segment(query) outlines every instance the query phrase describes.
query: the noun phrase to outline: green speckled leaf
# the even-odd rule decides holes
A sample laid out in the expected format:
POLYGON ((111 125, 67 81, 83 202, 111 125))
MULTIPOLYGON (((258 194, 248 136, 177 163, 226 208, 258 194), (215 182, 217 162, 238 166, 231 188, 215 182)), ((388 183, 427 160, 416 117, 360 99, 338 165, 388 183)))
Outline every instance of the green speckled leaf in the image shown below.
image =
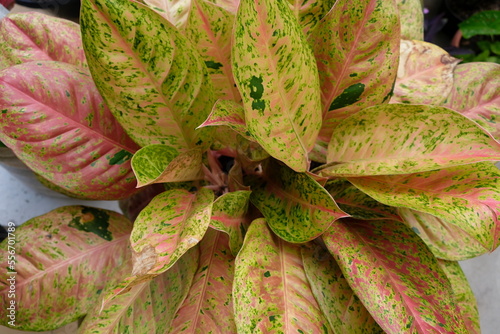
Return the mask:
POLYGON ((338 0, 335 5, 309 37, 309 42, 313 47, 320 76, 323 122, 320 134, 321 139, 328 142, 334 129, 341 120, 364 108, 388 101, 394 83, 399 55, 400 31, 398 12, 395 1, 379 0, 338 0))
POLYGON ((345 179, 334 179, 327 182, 325 188, 330 194, 340 208, 354 218, 363 220, 386 219, 401 221, 403 220, 399 217, 397 209, 380 203, 359 190, 345 179))
MULTIPOLYGON (((447 247, 451 253, 443 257, 450 259, 458 259, 450 256, 466 257, 477 256, 479 252, 491 252, 500 245, 500 223, 498 219, 500 207, 500 171, 492 163, 480 163, 470 165, 460 166, 434 171, 404 175, 353 178, 349 178, 350 182, 373 198, 382 203, 393 206, 408 208, 433 215, 445 221, 426 221, 437 225, 433 229, 436 236, 429 236, 431 242, 436 242, 438 247, 440 242, 451 243, 447 247), (465 232, 444 234, 438 232, 441 228, 438 224, 444 223, 452 224, 465 232), (470 244, 462 250, 453 250, 452 240, 455 245, 470 244), (464 238, 461 240, 453 240, 456 238, 464 238)), ((405 216, 408 222, 412 219, 410 213, 406 211, 405 216)), ((419 230, 413 222, 409 224, 419 230)), ((422 228, 422 233, 426 233, 422 228)))
POLYGON ((383 334, 384 332, 366 309, 350 287, 340 268, 331 255, 320 245, 312 242, 302 246, 301 251, 305 273, 315 298, 318 302, 319 306, 329 323, 334 333, 365 334, 383 334))
POLYGON ((252 333, 298 333, 325 334, 332 333, 313 295, 305 274, 300 252, 300 246, 287 243, 273 235, 263 218, 252 222, 249 229, 242 249, 236 258, 233 293, 235 318, 237 329, 239 334, 252 333))
POLYGON ((476 299, 464 273, 461 268, 458 262, 450 261, 438 260, 438 263, 450 282, 455 295, 455 299, 461 312, 465 324, 470 334, 477 334, 481 333, 476 299))
POLYGON ((131 245, 133 249, 134 270, 133 276, 157 275, 167 270, 189 249, 199 243, 209 226, 214 196, 212 191, 202 187, 196 194, 183 190, 173 190, 167 191, 155 197, 150 203, 139 215, 135 221, 131 237, 131 245))
POLYGON ((445 333, 449 334, 468 333, 461 317, 454 299, 452 287, 433 255, 419 238, 404 224, 394 221, 359 221, 348 219, 335 222, 323 236, 328 249, 334 257, 353 290, 386 333, 396 334, 409 333, 445 333))
POLYGON ((295 172, 286 166, 279 164, 272 164, 265 169, 267 179, 253 179, 251 185, 252 193, 250 198, 252 203, 257 207, 264 216, 273 232, 286 241, 294 243, 303 243, 311 240, 319 236, 337 219, 348 216, 337 205, 328 192, 309 175, 295 172))
POLYGON ((461 64, 456 67, 453 76, 454 80, 450 95, 447 98, 442 105, 457 111, 476 122, 493 135, 498 140, 500 140, 500 127, 499 123, 500 115, 500 64, 498 64, 483 62, 485 63, 471 63, 461 64))
POLYGON ((240 0, 207 0, 225 9, 231 13, 236 13, 240 2, 240 0))
POLYGON ((169 22, 180 30, 184 29, 187 23, 191 10, 193 0, 143 0, 143 2, 162 16, 169 21, 169 22))
POLYGON ((138 182, 137 186, 140 187, 154 183, 173 182, 180 182, 197 180, 203 178, 202 171, 202 152, 198 149, 194 149, 177 154, 177 151, 168 146, 159 144, 153 144, 144 147, 135 153, 131 161, 132 167, 138 182))
POLYGON ((329 11, 333 6, 337 0, 288 0, 290 7, 301 26, 304 33, 307 35, 313 30, 320 24, 321 20, 329 11))
POLYGON ((193 247, 176 262, 170 269, 151 280, 135 286, 129 291, 116 297, 109 303, 102 306, 98 304, 87 315, 79 328, 79 333, 86 334, 138 333, 148 334, 153 333, 166 333, 177 311, 190 290, 194 275, 198 267, 199 257, 198 247, 193 247))
POLYGON ((232 30, 234 23, 235 15, 220 7, 206 0, 193 0, 193 7, 186 28, 186 36, 191 40, 203 59, 213 83, 216 99, 223 99, 231 100, 235 102, 241 102, 241 97, 234 81, 231 65, 231 46, 232 30))
POLYGON ((211 143, 211 129, 195 130, 207 117, 214 102, 213 88, 201 58, 189 41, 167 21, 152 10, 136 2, 125 0, 83 0, 81 14, 82 36, 89 65, 96 84, 116 118, 139 145, 164 144, 176 149, 179 153, 199 146, 205 148, 211 143))
POLYGON ((245 228, 245 224, 249 223, 247 214, 248 212, 249 200, 251 192, 242 190, 227 193, 217 198, 213 205, 211 221, 210 226, 215 229, 226 233, 229 238, 229 246, 233 255, 236 256, 240 249, 243 243, 245 228))
POLYGON ((127 265, 130 261, 129 237, 133 224, 123 216, 111 211, 81 206, 68 206, 56 209, 46 214, 33 218, 15 229, 14 235, 15 245, 9 244, 6 238, 0 245, 0 252, 5 255, 14 249, 16 258, 15 269, 15 299, 8 298, 11 276, 8 269, 8 257, 2 255, 0 277, 0 324, 6 326, 8 321, 7 314, 10 300, 16 300, 16 330, 46 331, 56 329, 81 317, 96 305, 101 290, 108 284, 115 284, 130 271, 131 266, 127 265))
POLYGON ((86 61, 81 39, 80 28, 78 24, 70 21, 35 12, 23 13, 12 14, 0 20, 0 70, 18 64, 33 61, 42 61, 51 60, 63 62, 75 65, 81 67, 87 67, 86 61))
POLYGON ((424 14, 422 6, 423 2, 422 0, 396 0, 400 14, 401 28, 401 39, 412 40, 424 40, 424 14))
POLYGON ((136 181, 129 160, 138 147, 127 135, 110 111, 99 94, 87 69, 65 63, 52 61, 25 63, 13 66, 0 72, 0 140, 15 152, 18 157, 33 171, 69 193, 81 198, 105 200, 115 200, 128 197, 135 192, 136 181))
POLYGON ((200 262, 191 288, 187 297, 176 315, 168 333, 212 333, 229 334, 236 333, 236 326, 234 320, 232 294, 234 271, 234 258, 229 248, 227 235, 209 228, 200 245, 200 262))
POLYGON ((400 60, 391 103, 428 104, 441 105, 451 91, 453 84, 453 72, 459 61, 460 60, 451 56, 443 49, 433 44, 422 41, 414 40, 410 41, 402 39, 400 49, 400 60))
POLYGON ((312 52, 293 13, 285 1, 264 0, 242 1, 239 7, 235 24, 232 54, 232 65, 236 83, 243 99, 247 127, 251 134, 270 155, 283 162, 296 171, 305 172, 308 167, 308 153, 314 145, 321 123, 320 91, 317 70, 312 52))
POLYGON ((233 101, 229 100, 218 100, 214 106, 211 113, 206 121, 200 125, 200 127, 211 126, 226 126, 233 130, 242 136, 246 139, 251 141, 255 141, 255 140, 248 131, 245 120, 245 112, 243 107, 239 104, 233 101))
POLYGON ((389 104, 367 108, 343 121, 333 136, 328 148, 328 163, 336 163, 322 172, 327 176, 357 176, 403 174, 419 172, 484 161, 500 161, 500 144, 474 122, 456 112, 446 108, 420 105, 389 104))

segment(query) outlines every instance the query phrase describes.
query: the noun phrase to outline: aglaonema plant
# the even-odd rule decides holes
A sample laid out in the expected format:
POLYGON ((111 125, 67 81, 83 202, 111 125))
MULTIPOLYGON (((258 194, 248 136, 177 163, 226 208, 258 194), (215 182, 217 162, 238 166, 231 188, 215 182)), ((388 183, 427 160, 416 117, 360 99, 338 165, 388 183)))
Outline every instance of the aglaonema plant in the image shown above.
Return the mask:
MULTIPOLYGON (((27 222, 17 229, 17 328, 48 331, 85 316, 78 331, 89 333, 479 333, 479 320, 474 296, 457 261, 493 251, 500 243, 500 225, 498 221, 500 173, 493 163, 500 160, 499 129, 496 122, 499 112, 499 65, 483 63, 460 64, 438 47, 421 41, 422 29, 418 1, 354 0, 191 0, 164 1, 82 0, 81 41, 78 26, 70 24, 63 30, 74 39, 49 38, 51 47, 39 42, 35 22, 56 29, 62 21, 33 14, 14 15, 1 22, 2 36, 25 29, 22 43, 3 38, 0 80, 0 137, 45 183, 72 196, 94 199, 127 199, 135 214, 124 215, 82 206, 63 207, 27 222)), ((0 272, 2 312, 6 312, 7 271, 0 272)), ((9 253, 6 241, 1 251, 9 253)))

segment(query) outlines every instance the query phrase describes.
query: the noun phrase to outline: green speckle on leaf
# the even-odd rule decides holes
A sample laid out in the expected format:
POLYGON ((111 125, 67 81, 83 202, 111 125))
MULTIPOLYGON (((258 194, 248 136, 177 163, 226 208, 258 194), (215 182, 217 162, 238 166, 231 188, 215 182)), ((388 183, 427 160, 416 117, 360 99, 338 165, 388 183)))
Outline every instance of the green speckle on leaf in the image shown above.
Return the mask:
POLYGON ((205 61, 205 64, 207 68, 218 70, 219 69, 224 66, 221 63, 212 61, 205 61))
POLYGON ((269 320, 270 322, 274 322, 276 320, 274 314, 273 316, 269 316, 269 320))
POLYGON ((269 271, 267 271, 264 273, 264 277, 270 277, 271 275, 269 271))
POLYGON ((360 96, 364 93, 365 85, 361 83, 356 84, 352 85, 347 88, 338 96, 335 99, 330 106, 329 111, 338 109, 347 106, 351 105, 358 101, 359 101, 360 96))
POLYGON ((84 207, 81 212, 81 216, 74 217, 68 226, 82 231, 93 233, 106 240, 111 241, 112 237, 111 233, 108 229, 109 225, 109 220, 110 216, 103 210, 89 207, 84 207))
POLYGON ((122 150, 117 153, 109 160, 109 164, 112 165, 119 165, 124 163, 130 159, 133 155, 133 154, 125 150, 122 150))
POLYGON ((262 78, 258 78, 254 76, 253 75, 250 81, 250 87, 251 91, 250 92, 250 96, 254 99, 261 99, 264 91, 264 88, 262 84, 263 80, 262 78))

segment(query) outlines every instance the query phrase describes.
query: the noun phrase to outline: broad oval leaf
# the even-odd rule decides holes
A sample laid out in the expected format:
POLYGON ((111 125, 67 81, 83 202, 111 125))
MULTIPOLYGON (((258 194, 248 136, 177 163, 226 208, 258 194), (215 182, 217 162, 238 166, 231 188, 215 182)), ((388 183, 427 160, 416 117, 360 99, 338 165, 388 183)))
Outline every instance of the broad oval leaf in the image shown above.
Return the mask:
POLYGON ((297 21, 285 1, 259 0, 257 1, 245 1, 240 4, 236 19, 232 55, 232 65, 236 83, 242 96, 245 110, 245 118, 248 129, 257 142, 272 156, 282 161, 297 172, 305 172, 308 166, 308 153, 313 147, 321 125, 321 107, 318 74, 313 55, 297 21))
MULTIPOLYGON (((434 171, 404 175, 349 178, 350 182, 376 200, 387 205, 408 208, 433 215, 455 225, 466 233, 451 234, 451 238, 460 237, 466 237, 466 240, 454 241, 459 244, 468 243, 470 239, 475 240, 481 244, 483 252, 492 251, 500 245, 500 223, 498 219, 500 207, 500 171, 492 163, 479 163, 434 171)), ((480 247, 473 241, 469 247, 481 251, 480 247)), ((462 255, 467 253, 468 249, 464 249, 462 255)), ((468 254, 475 257, 478 253, 468 254)), ((439 235, 440 239, 446 235, 439 235)))
POLYGON ((193 7, 186 28, 186 36, 191 40, 203 59, 213 83, 216 99, 224 99, 231 100, 235 102, 241 102, 241 97, 234 81, 231 64, 231 50, 232 30, 234 23, 235 15, 220 7, 206 0, 193 0, 193 7))
POLYGON ((87 67, 86 61, 81 39, 80 27, 77 23, 35 12, 19 13, 10 15, 0 21, 0 70, 18 64, 33 61, 46 61, 50 60, 63 62, 82 67, 87 67))
POLYGON ((238 333, 325 333, 332 333, 313 295, 305 274, 300 252, 300 246, 290 244, 274 236, 267 226, 265 219, 257 219, 251 223, 242 249, 236 259, 233 291, 235 318, 238 333))
POLYGON ((469 38, 478 35, 500 35, 500 10, 484 10, 476 13, 467 19, 460 23, 459 22, 459 27, 463 34, 464 38, 469 38))
POLYGON ((308 35, 312 31, 320 24, 322 18, 330 11, 334 4, 335 4, 336 0, 288 0, 291 9, 301 26, 304 34, 308 35))
POLYGON ((199 252, 198 247, 193 247, 176 262, 170 269, 151 280, 135 286, 129 291, 116 297, 111 301, 101 307, 97 305, 84 319, 79 328, 79 333, 88 334, 137 333, 165 333, 170 326, 175 315, 189 292, 199 261, 199 252))
POLYGON ((458 65, 455 69, 453 86, 449 95, 443 103, 444 106, 457 111, 476 122, 493 135, 498 140, 500 140, 500 127, 497 122, 500 117, 500 64, 488 63, 468 63, 458 65))
POLYGON ((172 182, 180 182, 197 180, 203 178, 202 173, 202 152, 198 149, 193 149, 177 154, 177 151, 166 145, 158 144, 153 144, 144 147, 137 151, 132 158, 131 163, 134 173, 137 179, 137 187, 141 187, 147 185, 155 183, 172 182))
POLYGON ((349 220, 335 222, 322 237, 337 262, 353 290, 386 333, 402 334, 407 333, 468 333, 455 302, 451 285, 432 254, 421 240, 404 224, 394 221, 359 221, 349 220))
POLYGON ((159 14, 166 19, 173 25, 180 30, 184 29, 186 25, 191 12, 192 0, 144 0, 144 3, 154 10, 159 14))
POLYGON ((127 197, 136 191, 136 182, 129 161, 137 147, 114 118, 99 94, 87 70, 63 63, 49 61, 25 63, 8 68, 0 73, 0 140, 9 147, 36 173, 75 196, 91 199, 114 200, 127 197))
POLYGON ((401 39, 408 40, 424 40, 424 14, 422 6, 423 2, 420 0, 396 0, 400 14, 401 28, 401 39))
POLYGON ((312 33, 309 40, 314 49, 320 77, 323 120, 320 136, 322 140, 328 142, 334 129, 341 120, 364 108, 388 101, 394 83, 399 55, 400 31, 398 12, 395 1, 377 0, 338 0, 332 9, 312 33))
POLYGON ((341 333, 358 334, 367 333, 374 334, 376 333, 383 334, 384 332, 370 314, 350 287, 340 268, 331 255, 320 245, 312 242, 302 246, 301 252, 305 273, 315 298, 318 302, 319 306, 329 323, 334 333, 341 333))
POLYGON ((229 246, 233 255, 236 256, 241 248, 244 238, 245 226, 249 223, 247 215, 251 191, 240 190, 238 191, 229 192, 217 198, 213 205, 210 226, 215 229, 226 233, 229 238, 229 246))
POLYGON ((335 179, 327 182, 325 188, 333 198, 339 207, 341 209, 353 218, 363 220, 386 219, 402 221, 396 208, 385 205, 373 199, 358 189, 345 179, 335 179))
POLYGON ((234 259, 229 248, 227 235, 209 228, 200 245, 200 262, 188 295, 175 316, 171 327, 167 333, 214 333, 227 334, 236 333, 236 326, 234 321, 232 295, 234 272, 234 259))
POLYGON ((125 0, 108 1, 104 0, 83 0, 82 5, 81 20, 83 42, 90 68, 96 84, 116 118, 126 130, 134 141, 143 146, 151 144, 164 144, 176 149, 179 153, 199 146, 205 149, 211 143, 211 129, 196 129, 207 117, 214 102, 212 85, 206 71, 205 66, 199 55, 189 41, 173 26, 163 18, 150 9, 136 2, 125 0))
POLYGON ((323 170, 323 174, 329 176, 354 176, 406 174, 484 161, 500 161, 500 144, 475 123, 459 113, 446 108, 421 105, 388 104, 367 108, 343 121, 340 125, 340 131, 335 132, 329 145, 327 160, 334 165, 323 170))
POLYGON ((12 281, 8 280, 15 276, 16 329, 38 331, 46 331, 56 329, 85 315, 96 302, 100 292, 108 283, 112 284, 127 274, 131 267, 126 265, 130 260, 129 239, 132 223, 122 215, 106 210, 80 206, 68 206, 59 208, 41 216, 33 218, 17 228, 13 234, 16 245, 12 245, 6 238, 0 245, 0 251, 6 255, 15 251, 16 262, 11 269, 7 269, 12 263, 5 255, 0 262, 0 301, 1 307, 0 312, 2 325, 8 326, 8 302, 13 299, 7 297, 12 281), (18 272, 13 274, 8 271, 18 272))
POLYGON ((437 260, 440 267, 446 275, 451 284, 457 304, 460 310, 466 326, 470 334, 477 334, 481 333, 479 319, 479 315, 477 307, 476 299, 467 279, 458 262, 453 261, 437 260))
POLYGON ((453 72, 455 68, 460 60, 451 56, 443 49, 433 44, 422 41, 414 40, 401 40, 400 60, 393 95, 390 101, 392 103, 429 104, 438 105, 442 104, 452 89, 453 83, 453 72))
POLYGON ((195 246, 203 237, 209 225, 214 197, 213 191, 202 187, 197 193, 191 193, 185 190, 169 190, 155 197, 146 208, 141 211, 134 223, 134 227, 131 236, 131 244, 133 251, 133 275, 138 277, 150 275, 157 275, 167 270, 189 249, 195 246))
POLYGON ((266 219, 270 227, 280 238, 293 243, 303 243, 314 239, 321 235, 334 221, 348 215, 339 208, 334 200, 327 191, 310 176, 304 173, 298 173, 285 166, 278 164, 272 164, 265 169, 266 179, 256 179, 251 181, 252 192, 250 200, 260 211, 266 219))

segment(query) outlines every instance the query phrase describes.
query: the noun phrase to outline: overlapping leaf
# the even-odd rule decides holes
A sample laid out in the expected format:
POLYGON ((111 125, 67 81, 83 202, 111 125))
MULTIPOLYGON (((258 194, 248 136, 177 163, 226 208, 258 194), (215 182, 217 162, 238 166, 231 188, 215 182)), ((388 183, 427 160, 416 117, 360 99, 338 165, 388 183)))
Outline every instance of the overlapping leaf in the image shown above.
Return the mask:
POLYGON ((458 65, 455 69, 453 86, 449 95, 443 103, 444 106, 457 111, 476 122, 488 131, 498 140, 500 140, 500 127, 497 122, 500 116, 500 64, 488 63, 468 63, 458 65))
POLYGON ((304 173, 297 173, 285 166, 277 164, 272 164, 265 169, 266 179, 253 180, 251 184, 252 193, 250 198, 252 203, 257 207, 264 216, 270 227, 278 236, 289 242, 298 243, 303 243, 314 239, 323 233, 335 220, 348 215, 339 208, 329 193, 310 176, 304 173))
POLYGON ((69 64, 48 61, 24 63, 6 69, 0 73, 0 139, 16 153, 32 170, 68 192, 80 197, 110 200, 125 198, 135 192, 136 182, 129 161, 137 147, 114 118, 99 94, 87 70, 69 64))
MULTIPOLYGON (((349 179, 354 185, 378 201, 387 205, 408 208, 433 215, 449 223, 453 224, 465 233, 451 233, 447 236, 438 234, 438 238, 447 238, 437 242, 452 242, 453 238, 460 237, 467 239, 455 241, 456 245, 469 244, 469 246, 461 252, 457 251, 459 255, 467 254, 470 248, 480 251, 493 251, 500 243, 500 224, 498 217, 500 206, 500 171, 492 163, 480 163, 471 165, 461 166, 435 171, 397 176, 386 176, 355 178, 349 179)), ((434 229, 440 231, 437 225, 434 229)), ((479 254, 473 252, 470 256, 479 254)))
POLYGON ((250 195, 250 191, 239 190, 227 193, 221 196, 214 202, 212 212, 210 226, 217 230, 224 232, 229 236, 229 246, 233 255, 236 256, 242 246, 244 237, 245 225, 249 223, 247 216, 250 195))
POLYGON ((19 13, 10 15, 0 21, 0 70, 14 65, 31 61, 49 61, 47 60, 59 61, 82 67, 87 67, 85 56, 82 44, 79 25, 70 21, 35 12, 19 13))
POLYGON ((234 302, 235 319, 238 333, 254 333, 258 332, 267 333, 331 333, 328 323, 321 312, 313 295, 305 274, 299 247, 288 243, 274 236, 268 228, 264 219, 259 219, 252 222, 249 229, 242 249, 236 259, 233 294, 234 302))
POLYGON ((233 101, 229 100, 218 100, 214 106, 209 116, 205 122, 200 125, 200 127, 211 126, 226 126, 230 128, 248 140, 255 141, 255 140, 248 131, 245 120, 245 112, 243 107, 239 104, 233 101))
POLYGON ((308 166, 307 153, 313 146, 321 125, 321 107, 318 74, 313 55, 295 17, 285 1, 260 0, 256 1, 244 1, 239 5, 233 36, 232 63, 235 80, 243 99, 246 123, 251 134, 270 155, 282 161, 296 171, 305 172, 308 166))
POLYGON ((11 299, 8 295, 12 281, 7 281, 11 276, 10 271, 16 271, 15 277, 16 329, 40 331, 56 329, 81 317, 96 303, 100 292, 107 284, 121 279, 130 269, 129 235, 133 224, 124 217, 111 211, 81 206, 69 206, 54 210, 46 214, 32 219, 17 228, 13 234, 15 245, 9 244, 7 238, 0 246, 2 254, 0 280, 1 325, 7 325, 8 304, 11 299), (9 250, 15 250, 15 259, 14 270, 8 270, 7 254, 12 254, 9 250))
POLYGON ((110 107, 114 115, 134 140, 141 146, 152 144, 165 144, 180 152, 200 146, 207 147, 211 140, 210 129, 195 130, 207 117, 214 102, 212 85, 206 71, 205 65, 191 43, 173 26, 154 11, 135 2, 124 0, 107 1, 99 0, 84 0, 82 4, 81 20, 83 41, 90 68, 97 86, 110 107))
POLYGON ((330 10, 333 6, 337 0, 288 0, 289 5, 298 21, 302 27, 303 31, 306 35, 316 28, 320 24, 321 20, 330 10))
POLYGON ((436 105, 441 105, 451 91, 453 84, 453 72, 455 68, 460 60, 452 57, 443 49, 433 44, 421 41, 413 40, 401 40, 400 59, 396 82, 394 88, 394 94, 391 99, 391 103, 431 104, 436 105))
POLYGON ((140 187, 153 183, 172 182, 181 182, 202 179, 202 152, 198 149, 194 149, 177 154, 176 150, 168 146, 159 144, 153 144, 142 148, 134 155, 131 161, 132 167, 138 182, 137 186, 140 187))
POLYGON ((181 30, 186 26, 190 13, 193 0, 144 0, 144 3, 154 10, 176 27, 181 30))
POLYGON ((234 321, 232 295, 234 271, 234 259, 229 248, 227 235, 209 228, 200 245, 200 263, 191 288, 188 295, 175 317, 168 333, 214 333, 227 334, 236 333, 236 326, 234 321))
POLYGON ((397 3, 400 15, 401 27, 401 39, 410 40, 424 40, 424 14, 421 0, 397 0, 397 3))
POLYGON ((438 260, 438 263, 446 275, 451 284, 457 304, 461 312, 465 324, 470 334, 477 334, 481 333, 476 299, 464 273, 461 268, 458 262, 450 261, 438 260))
POLYGON ((327 182, 325 188, 330 194, 341 209, 347 213, 353 218, 365 220, 380 219, 388 219, 401 221, 396 208, 384 205, 370 197, 358 189, 345 179, 335 179, 327 182))
POLYGON ((314 49, 320 76, 323 114, 323 122, 320 137, 323 141, 328 141, 339 121, 355 113, 363 108, 388 101, 394 83, 399 55, 400 31, 398 12, 395 1, 375 0, 338 0, 333 9, 325 17, 309 38, 310 42, 314 49))
POLYGON ((240 2, 240 0, 207 0, 225 9, 231 13, 236 13, 240 2))
POLYGON ((241 102, 241 97, 234 81, 231 65, 231 46, 232 30, 234 23, 235 15, 220 7, 206 0, 193 0, 193 8, 189 17, 186 30, 186 35, 193 43, 205 63, 214 86, 216 99, 227 99, 236 102, 241 102))
POLYGON ((388 104, 367 108, 350 117, 342 122, 338 131, 334 133, 328 148, 328 162, 334 165, 322 171, 327 176, 353 176, 376 175, 405 174, 431 170, 484 161, 493 161, 500 160, 500 144, 474 122, 456 112, 446 108, 421 105, 388 104))
POLYGON ((79 333, 86 334, 137 333, 143 334, 158 333, 165 333, 170 326, 175 315, 189 292, 199 261, 199 252, 198 247, 193 247, 182 256, 170 269, 151 280, 135 286, 129 291, 116 297, 101 308, 98 304, 85 318, 83 322, 79 327, 79 333))
POLYGON ((335 222, 323 237, 326 244, 355 293, 386 333, 400 334, 405 333, 468 333, 454 299, 452 287, 432 254, 421 240, 404 224, 394 221, 367 221, 345 220, 341 222, 335 222))
POLYGON ((331 255, 320 245, 314 243, 310 243, 301 247, 302 259, 306 276, 310 284, 314 296, 334 333, 345 333, 354 334, 369 333, 373 334, 378 333, 385 333, 376 322, 352 290, 349 285, 340 268, 331 255))

